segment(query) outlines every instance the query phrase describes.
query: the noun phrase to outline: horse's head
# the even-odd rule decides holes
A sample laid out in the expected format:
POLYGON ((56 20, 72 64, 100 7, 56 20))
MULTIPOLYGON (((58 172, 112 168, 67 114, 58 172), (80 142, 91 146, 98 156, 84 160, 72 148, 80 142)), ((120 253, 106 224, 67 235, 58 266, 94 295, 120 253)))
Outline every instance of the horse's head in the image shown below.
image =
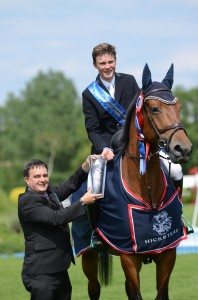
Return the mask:
POLYGON ((169 155, 172 161, 176 163, 180 163, 187 162, 191 153, 192 145, 187 136, 184 128, 180 121, 180 112, 181 106, 177 97, 174 97, 171 91, 172 86, 173 82, 173 64, 172 64, 165 77, 161 82, 152 81, 151 77, 151 73, 149 68, 147 64, 146 64, 143 71, 142 80, 142 101, 141 114, 143 115, 142 130, 146 141, 152 145, 152 143, 158 143, 159 147, 164 148, 169 155))

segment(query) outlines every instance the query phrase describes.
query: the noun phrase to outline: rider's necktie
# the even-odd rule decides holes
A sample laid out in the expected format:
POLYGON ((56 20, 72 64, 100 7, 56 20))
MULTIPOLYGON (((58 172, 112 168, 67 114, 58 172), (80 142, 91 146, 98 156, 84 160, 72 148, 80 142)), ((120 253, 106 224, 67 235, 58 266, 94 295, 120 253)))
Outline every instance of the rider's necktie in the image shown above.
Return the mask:
POLYGON ((108 87, 109 92, 112 98, 114 98, 115 88, 113 84, 114 83, 110 83, 108 87))

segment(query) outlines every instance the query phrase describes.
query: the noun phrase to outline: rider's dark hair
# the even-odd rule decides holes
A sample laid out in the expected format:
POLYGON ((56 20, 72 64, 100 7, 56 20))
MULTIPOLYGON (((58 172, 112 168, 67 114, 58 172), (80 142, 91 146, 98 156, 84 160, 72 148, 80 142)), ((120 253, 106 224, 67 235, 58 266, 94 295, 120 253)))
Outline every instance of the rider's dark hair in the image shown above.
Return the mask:
POLYGON ((116 60, 116 50, 114 46, 110 44, 106 43, 102 43, 94 47, 92 52, 93 64, 97 63, 96 62, 96 57, 99 56, 106 54, 110 54, 114 56, 116 60))

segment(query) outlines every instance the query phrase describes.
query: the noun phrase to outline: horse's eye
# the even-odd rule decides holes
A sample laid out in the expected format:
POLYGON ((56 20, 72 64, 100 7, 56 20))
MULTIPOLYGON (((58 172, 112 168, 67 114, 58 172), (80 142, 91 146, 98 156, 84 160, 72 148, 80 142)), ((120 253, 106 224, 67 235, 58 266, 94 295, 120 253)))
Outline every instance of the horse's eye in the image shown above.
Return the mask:
POLYGON ((155 113, 159 113, 159 109, 156 107, 152 107, 150 108, 151 112, 155 114, 155 113))

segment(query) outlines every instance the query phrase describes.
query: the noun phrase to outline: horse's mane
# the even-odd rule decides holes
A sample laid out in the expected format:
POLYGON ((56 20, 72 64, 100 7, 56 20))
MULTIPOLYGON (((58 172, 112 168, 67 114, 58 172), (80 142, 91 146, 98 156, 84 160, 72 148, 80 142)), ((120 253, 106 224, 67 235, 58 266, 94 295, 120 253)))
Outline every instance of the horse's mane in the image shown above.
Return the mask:
POLYGON ((136 105, 136 102, 139 95, 139 90, 134 97, 127 111, 125 122, 125 124, 121 130, 120 129, 117 133, 116 132, 112 138, 111 143, 111 147, 114 151, 114 153, 122 152, 120 153, 123 154, 124 154, 125 150, 127 147, 129 140, 129 133, 131 118, 133 113, 134 113, 136 105))
POLYGON ((129 142, 129 138, 130 126, 132 116, 135 111, 137 99, 139 95, 139 92, 138 92, 133 99, 127 111, 127 113, 125 121, 125 126, 124 124, 122 139, 123 142, 122 155, 123 153, 127 147, 129 142))

